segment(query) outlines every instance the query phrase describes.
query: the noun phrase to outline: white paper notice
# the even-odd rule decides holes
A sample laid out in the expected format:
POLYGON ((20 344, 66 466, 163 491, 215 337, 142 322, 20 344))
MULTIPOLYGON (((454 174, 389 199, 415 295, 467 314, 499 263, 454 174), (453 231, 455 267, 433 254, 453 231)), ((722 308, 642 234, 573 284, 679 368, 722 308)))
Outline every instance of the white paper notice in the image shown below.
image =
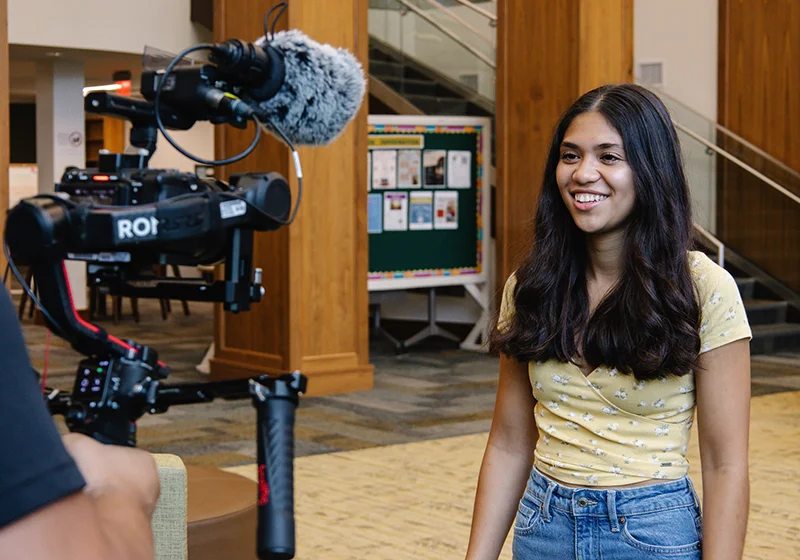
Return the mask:
POLYGON ((404 192, 395 192, 384 194, 384 222, 383 227, 384 231, 406 231, 408 228, 408 193, 404 192))
POLYGON ((429 230, 433 229, 433 193, 430 191, 415 191, 410 193, 409 216, 409 230, 429 230))
POLYGON ((389 189, 396 189, 397 150, 372 150, 372 190, 389 189))
POLYGON ((458 193, 449 191, 435 191, 434 206, 434 229, 458 229, 458 193))
POLYGON ((398 188, 421 188, 421 151, 417 150, 398 150, 398 188))
POLYGON ((467 151, 448 151, 448 166, 447 173, 448 187, 453 188, 472 188, 471 158, 471 152, 467 151))

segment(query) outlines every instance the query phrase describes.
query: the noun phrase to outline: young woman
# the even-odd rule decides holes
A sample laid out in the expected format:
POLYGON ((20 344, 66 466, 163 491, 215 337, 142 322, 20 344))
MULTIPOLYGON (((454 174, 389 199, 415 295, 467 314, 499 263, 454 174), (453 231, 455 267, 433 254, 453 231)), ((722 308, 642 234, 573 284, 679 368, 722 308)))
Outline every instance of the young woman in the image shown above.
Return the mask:
POLYGON ((729 560, 741 558, 748 512, 749 340, 751 333, 734 278, 702 253, 691 250, 691 204, 677 137, 666 108, 653 93, 634 85, 603 86, 580 97, 560 120, 548 155, 535 223, 533 251, 506 283, 497 326, 489 345, 501 355, 499 384, 493 422, 480 473, 467 560, 496 559, 512 524, 514 559, 682 559, 729 560), (702 464, 704 520, 688 472, 686 452, 696 408, 702 464))

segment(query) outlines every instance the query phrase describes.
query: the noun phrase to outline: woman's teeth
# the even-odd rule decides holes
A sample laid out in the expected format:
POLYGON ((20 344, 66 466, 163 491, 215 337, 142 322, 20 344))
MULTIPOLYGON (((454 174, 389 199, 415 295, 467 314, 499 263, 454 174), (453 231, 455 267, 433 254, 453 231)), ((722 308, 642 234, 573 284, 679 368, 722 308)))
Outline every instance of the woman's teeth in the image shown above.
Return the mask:
POLYGON ((604 200, 609 197, 607 195, 603 195, 587 194, 580 193, 575 195, 575 199, 579 202, 584 203, 598 202, 604 200))

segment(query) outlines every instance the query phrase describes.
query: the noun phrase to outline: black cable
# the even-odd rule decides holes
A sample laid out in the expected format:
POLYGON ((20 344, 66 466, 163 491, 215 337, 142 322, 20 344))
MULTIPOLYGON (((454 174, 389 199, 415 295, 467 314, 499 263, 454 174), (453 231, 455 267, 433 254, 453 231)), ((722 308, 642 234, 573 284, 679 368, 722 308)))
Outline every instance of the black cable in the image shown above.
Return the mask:
POLYGON ((167 132, 160 115, 160 101, 163 88, 173 70, 182 59, 189 54, 201 50, 212 50, 214 45, 205 43, 186 48, 173 59, 166 68, 158 84, 153 102, 157 126, 159 130, 171 145, 184 156, 196 162, 206 165, 215 166, 226 165, 240 161, 249 155, 255 148, 259 142, 261 137, 261 132, 260 127, 256 126, 256 131, 255 138, 247 149, 238 155, 222 160, 206 160, 193 155, 186 151, 175 142, 167 132))
POLYGON ((268 41, 272 41, 274 38, 276 25, 281 16, 288 6, 288 2, 284 1, 278 4, 277 4, 270 9, 267 13, 264 19, 264 29, 265 37, 268 41), (269 27, 269 20, 271 13, 280 7, 280 11, 276 14, 275 18, 272 23, 271 33, 269 27))
POLYGON ((68 339, 60 325, 54 319, 44 307, 29 286, 22 275, 13 262, 7 242, 4 239, 3 243, 5 256, 7 257, 8 266, 28 296, 49 322, 52 330, 61 338, 68 339))

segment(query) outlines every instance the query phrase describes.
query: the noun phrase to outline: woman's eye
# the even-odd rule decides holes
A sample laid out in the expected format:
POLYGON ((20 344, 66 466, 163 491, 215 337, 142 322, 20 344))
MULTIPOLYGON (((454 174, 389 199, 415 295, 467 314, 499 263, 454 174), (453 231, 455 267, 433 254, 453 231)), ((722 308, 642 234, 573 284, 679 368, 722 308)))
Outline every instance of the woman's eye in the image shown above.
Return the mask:
POLYGON ((620 159, 620 158, 612 154, 603 154, 600 159, 605 162, 610 163, 614 163, 621 160, 620 159))
POLYGON ((576 154, 570 153, 562 153, 561 156, 561 160, 565 162, 573 162, 577 160, 578 158, 576 154))

